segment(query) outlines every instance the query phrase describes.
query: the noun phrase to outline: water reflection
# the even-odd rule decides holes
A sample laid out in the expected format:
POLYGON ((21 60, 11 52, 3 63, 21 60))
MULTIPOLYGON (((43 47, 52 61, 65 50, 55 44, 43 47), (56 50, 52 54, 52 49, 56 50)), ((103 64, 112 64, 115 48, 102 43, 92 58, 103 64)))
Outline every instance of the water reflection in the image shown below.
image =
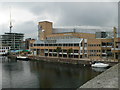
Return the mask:
POLYGON ((80 65, 61 64, 55 63, 51 63, 36 61, 18 61, 6 58, 7 59, 2 60, 2 73, 3 85, 1 85, 5 88, 76 88, 80 86, 92 78, 99 74, 100 74, 100 72, 96 72, 89 67, 80 65))
POLYGON ((93 67, 92 69, 97 72, 102 72, 107 70, 107 68, 95 68, 93 67))

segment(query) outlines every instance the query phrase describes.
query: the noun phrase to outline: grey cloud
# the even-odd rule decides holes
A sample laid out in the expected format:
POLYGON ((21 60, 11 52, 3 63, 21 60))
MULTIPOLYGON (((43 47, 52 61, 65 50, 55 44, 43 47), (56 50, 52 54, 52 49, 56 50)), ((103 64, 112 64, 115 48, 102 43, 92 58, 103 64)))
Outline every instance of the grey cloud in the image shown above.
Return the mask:
POLYGON ((33 23, 33 21, 28 21, 26 22, 25 22, 21 24, 14 26, 13 31, 13 32, 24 33, 25 33, 25 38, 31 38, 29 37, 33 38, 37 38, 37 32, 38 28, 37 30, 37 24, 33 23), (36 33, 36 34, 35 35, 35 33, 36 33))
MULTIPOLYGON (((100 2, 102 3, 94 2, 84 2, 86 3, 80 2, 73 2, 75 3, 69 2, 61 2, 53 3, 55 2, 50 3, 46 2, 47 3, 37 2, 33 3, 29 2, 30 3, 23 2, 25 3, 6 3, 6 5, 10 5, 14 7, 17 7, 28 10, 35 15, 39 17, 39 16, 43 15, 43 17, 44 17, 44 13, 48 13, 51 16, 56 16, 58 17, 58 21, 57 22, 53 22, 55 26, 68 26, 85 25, 102 26, 117 26, 118 14, 117 6, 117 2, 100 2)), ((23 32, 28 34, 33 32, 34 34, 37 30, 37 21, 36 24, 31 21, 30 22, 26 22, 22 23, 18 26, 16 26, 16 30, 22 32, 23 30, 23 32)), ((41 20, 44 18, 42 18, 38 18, 41 20)), ((36 34, 35 38, 37 36, 36 34)))
POLYGON ((117 19, 119 18, 116 18, 118 14, 116 13, 118 12, 117 9, 117 2, 87 2, 83 3, 85 2, 73 2, 75 3, 69 2, 60 2, 62 3, 58 2, 55 3, 51 2, 53 3, 49 2, 51 3, 46 2, 44 3, 40 2, 36 2, 30 3, 32 2, 27 3, 29 2, 26 2, 22 3, 7 3, 12 6, 13 4, 13 7, 18 7, 29 10, 31 12, 35 15, 43 15, 44 17, 43 13, 49 13, 49 15, 54 16, 59 16, 59 20, 57 24, 56 22, 56 25, 75 25, 73 24, 78 25, 90 25, 107 26, 105 25, 110 26, 112 26, 117 24, 117 19))
POLYGON ((62 5, 65 7, 60 8, 64 11, 65 15, 64 13, 63 15, 60 22, 58 22, 62 24, 61 25, 65 24, 70 25, 75 25, 73 24, 80 25, 90 25, 105 26, 112 26, 113 24, 116 25, 117 23, 117 18, 116 18, 118 14, 117 13, 117 8, 116 8, 117 6, 116 5, 118 4, 114 3, 75 3, 71 4, 71 3, 69 4, 68 2, 68 5, 64 5, 66 4, 62 5), (108 25, 109 22, 112 22, 111 25, 108 25), (66 14, 65 12, 66 10, 66 14), (62 21, 64 22, 61 22, 62 21))
POLYGON ((88 3, 79 2, 71 3, 73 2, 65 3, 67 2, 64 2, 60 3, 34 3, 33 7, 30 8, 30 11, 36 15, 41 15, 45 12, 49 13, 49 15, 54 16, 59 16, 59 21, 54 25, 63 25, 61 26, 66 25, 89 25, 106 26, 115 26, 117 23, 117 18, 118 20, 117 15, 118 15, 117 12, 117 3, 113 2, 100 2, 102 3, 94 2, 86 2, 88 3))

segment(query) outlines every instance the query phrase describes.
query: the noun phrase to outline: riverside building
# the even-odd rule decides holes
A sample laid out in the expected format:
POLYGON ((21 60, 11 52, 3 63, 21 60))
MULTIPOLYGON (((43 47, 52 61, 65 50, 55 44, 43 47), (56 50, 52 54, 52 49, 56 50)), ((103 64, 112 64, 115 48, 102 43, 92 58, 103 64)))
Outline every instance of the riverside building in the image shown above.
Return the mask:
POLYGON ((22 46, 23 42, 22 44, 23 40, 24 34, 20 33, 6 33, 0 36, 1 38, 1 40, 0 40, 3 47, 10 47, 10 50, 18 50, 22 48, 22 46))
POLYGON ((25 39, 25 49, 30 50, 30 47, 32 47, 34 42, 35 42, 35 39, 30 38, 26 38, 28 39, 25 39))
POLYGON ((2 43, 2 39, 0 35, 0 55, 5 55, 9 53, 7 52, 11 49, 10 48, 9 46, 3 46, 2 43))
POLYGON ((94 27, 86 26, 88 27, 83 26, 75 27, 69 27, 57 28, 53 28, 53 24, 52 22, 44 21, 38 23, 38 40, 35 41, 33 47, 31 47, 31 51, 33 52, 33 55, 38 56, 56 57, 67 58, 85 59, 95 60, 112 59, 120 59, 120 52, 118 44, 120 44, 120 38, 117 37, 117 32, 116 28, 114 28, 113 32, 111 28, 111 33, 109 30, 105 32, 106 28, 102 29, 99 27, 94 27))

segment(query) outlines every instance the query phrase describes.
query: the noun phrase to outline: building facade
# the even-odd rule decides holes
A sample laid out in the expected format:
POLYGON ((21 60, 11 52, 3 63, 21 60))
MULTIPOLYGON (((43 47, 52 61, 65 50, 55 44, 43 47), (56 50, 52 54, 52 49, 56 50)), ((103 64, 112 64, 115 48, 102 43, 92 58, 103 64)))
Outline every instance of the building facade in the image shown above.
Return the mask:
POLYGON ((2 36, 0 36, 0 55, 7 55, 10 49, 10 47, 8 46, 3 46, 2 43, 2 36))
POLYGON ((117 34, 119 31, 117 32, 117 29, 116 28, 114 28, 114 39, 113 39, 113 42, 114 44, 113 44, 113 47, 111 49, 112 51, 114 59, 120 59, 120 38, 119 35, 117 34), (117 36, 118 36, 118 37, 117 36), (119 37, 119 38, 118 38, 119 37))
POLYGON ((10 47, 8 46, 0 46, 0 55, 4 55, 8 54, 8 53, 10 49, 10 47))
POLYGON ((4 46, 10 47, 11 50, 18 50, 22 48, 22 46, 23 42, 22 44, 23 40, 24 34, 20 33, 6 33, 2 35, 1 36, 1 40, 2 46, 6 47, 4 46))
POLYGON ((118 33, 112 32, 97 32, 91 33, 93 31, 90 27, 90 30, 87 28, 80 28, 81 30, 73 28, 67 28, 69 29, 64 28, 60 29, 56 28, 53 28, 52 23, 52 22, 45 21, 37 23, 39 28, 38 33, 38 40, 34 42, 34 46, 30 48, 33 53, 33 55, 42 56, 54 57, 69 58, 86 59, 86 58, 92 60, 112 59, 118 59, 117 54, 119 57, 120 53, 115 53, 115 48, 114 50, 111 48, 115 47, 114 44, 116 43, 120 43, 118 38, 112 38, 118 33), (114 35, 111 34, 114 33, 114 35), (89 31, 91 30, 91 32, 89 31), (115 56, 116 54, 116 58, 115 56))
POLYGON ((25 39, 25 49, 31 50, 30 49, 31 46, 32 48, 35 41, 35 39, 34 39, 29 38, 25 39))

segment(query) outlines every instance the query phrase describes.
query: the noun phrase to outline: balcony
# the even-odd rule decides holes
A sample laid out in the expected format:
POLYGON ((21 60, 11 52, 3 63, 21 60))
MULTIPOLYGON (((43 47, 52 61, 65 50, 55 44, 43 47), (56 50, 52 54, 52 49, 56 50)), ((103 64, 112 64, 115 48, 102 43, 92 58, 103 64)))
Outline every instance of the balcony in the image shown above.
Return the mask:
POLYGON ((120 48, 111 48, 111 50, 120 50, 120 48))
POLYGON ((119 53, 120 52, 120 48, 111 48, 111 51, 114 53, 119 53))
POLYGON ((101 53, 106 55, 108 53, 105 52, 101 53))
POLYGON ((111 46, 100 46, 103 47, 113 47, 111 46))

